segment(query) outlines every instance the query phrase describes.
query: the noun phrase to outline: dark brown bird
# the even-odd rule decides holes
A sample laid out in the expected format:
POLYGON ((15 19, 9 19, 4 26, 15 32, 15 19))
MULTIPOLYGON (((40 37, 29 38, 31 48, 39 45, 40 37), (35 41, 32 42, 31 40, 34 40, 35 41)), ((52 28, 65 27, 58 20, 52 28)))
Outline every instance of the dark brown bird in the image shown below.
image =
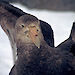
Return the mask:
POLYGON ((45 41, 42 33, 40 25, 40 21, 35 17, 30 15, 24 15, 19 18, 18 19, 16 22, 15 29, 15 39, 17 48, 17 52, 18 58, 16 62, 9 75, 75 75, 75 57, 68 51, 61 50, 60 48, 53 48, 49 46, 48 45, 45 41))
MULTIPOLYGON (((4 1, 0 1, 0 24, 3 29, 8 36, 11 43, 11 44, 13 51, 14 56, 13 54, 14 57, 14 60, 17 60, 15 59, 16 55, 15 52, 16 54, 16 46, 14 38, 15 36, 14 35, 15 31, 14 30, 16 21, 20 16, 25 15, 31 15, 24 12, 18 8, 17 8, 10 4, 4 1), (14 36, 14 37, 13 38, 13 36, 14 36)), ((54 47, 54 38, 53 31, 50 25, 47 23, 41 20, 39 20, 40 22, 41 29, 45 40, 48 44, 49 46, 54 47)))
MULTIPOLYGON (((37 18, 33 16, 28 14, 17 8, 6 2, 0 2, 0 23, 4 31, 5 31, 9 38, 10 39, 13 50, 16 50, 17 47, 18 61, 17 59, 16 63, 10 73, 10 75, 59 75, 57 74, 62 75, 71 75, 75 74, 75 63, 74 63, 75 61, 74 56, 70 53, 66 51, 62 51, 62 47, 61 49, 59 48, 52 48, 47 45, 49 45, 53 47, 54 47, 54 43, 53 32, 51 28, 47 23, 37 19, 37 18), (49 33, 51 34, 48 34, 49 33)), ((74 48, 74 47, 75 46, 71 47, 74 48)))

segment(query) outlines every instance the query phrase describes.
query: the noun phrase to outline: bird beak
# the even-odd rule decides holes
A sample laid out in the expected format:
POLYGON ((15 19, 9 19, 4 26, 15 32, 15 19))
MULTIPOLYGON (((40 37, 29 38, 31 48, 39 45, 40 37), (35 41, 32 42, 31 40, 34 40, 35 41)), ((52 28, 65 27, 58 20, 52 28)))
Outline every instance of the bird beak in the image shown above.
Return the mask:
POLYGON ((32 41, 39 49, 40 47, 40 40, 36 27, 30 27, 29 30, 29 34, 32 41))

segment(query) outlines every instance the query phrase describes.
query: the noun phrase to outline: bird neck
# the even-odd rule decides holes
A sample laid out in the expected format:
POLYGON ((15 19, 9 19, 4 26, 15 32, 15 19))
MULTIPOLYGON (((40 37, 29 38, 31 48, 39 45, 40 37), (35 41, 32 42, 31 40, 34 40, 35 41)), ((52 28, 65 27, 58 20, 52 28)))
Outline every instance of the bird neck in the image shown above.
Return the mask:
POLYGON ((45 50, 46 49, 49 47, 45 41, 43 40, 42 39, 40 46, 40 48, 36 47, 34 44, 25 44, 21 43, 17 48, 17 52, 18 56, 27 56, 31 54, 31 52, 34 53, 38 52, 43 49, 45 50))

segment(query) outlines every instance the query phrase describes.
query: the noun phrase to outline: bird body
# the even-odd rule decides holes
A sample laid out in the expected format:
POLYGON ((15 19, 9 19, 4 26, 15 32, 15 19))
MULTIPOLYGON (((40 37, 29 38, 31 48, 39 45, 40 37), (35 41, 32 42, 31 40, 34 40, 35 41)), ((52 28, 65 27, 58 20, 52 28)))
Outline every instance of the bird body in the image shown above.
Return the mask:
POLYGON ((44 42, 42 42, 40 48, 38 48, 33 44, 27 44, 21 43, 21 47, 20 45, 18 49, 17 48, 18 56, 18 60, 16 62, 14 67, 11 71, 9 75, 74 75, 75 73, 75 63, 73 64, 72 64, 75 60, 75 58, 72 54, 67 51, 63 52, 65 51, 60 51, 60 50, 59 48, 55 48, 55 49, 50 47, 44 42))
POLYGON ((17 54, 18 58, 16 62, 9 75, 74 75, 75 73, 75 57, 68 51, 63 50, 58 47, 59 48, 53 48, 48 45, 44 39, 40 26, 40 22, 36 17, 32 16, 31 17, 28 15, 24 15, 20 17, 17 21, 15 27, 15 33, 16 31, 15 36, 17 37, 15 37, 17 48, 17 54), (34 37, 34 42, 33 40, 34 37), (20 20, 20 24, 19 22, 20 20), (36 35, 37 33, 37 37, 36 35), (41 42, 38 42, 39 41, 41 42))

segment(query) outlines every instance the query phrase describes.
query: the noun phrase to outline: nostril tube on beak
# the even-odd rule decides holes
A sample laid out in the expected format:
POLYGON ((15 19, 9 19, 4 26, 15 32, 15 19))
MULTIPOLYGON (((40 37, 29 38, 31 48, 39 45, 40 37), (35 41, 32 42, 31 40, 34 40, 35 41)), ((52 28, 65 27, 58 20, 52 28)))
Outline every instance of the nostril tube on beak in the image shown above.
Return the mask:
POLYGON ((29 35, 26 36, 29 37, 29 35))
POLYGON ((37 34, 34 36, 39 36, 37 34))

